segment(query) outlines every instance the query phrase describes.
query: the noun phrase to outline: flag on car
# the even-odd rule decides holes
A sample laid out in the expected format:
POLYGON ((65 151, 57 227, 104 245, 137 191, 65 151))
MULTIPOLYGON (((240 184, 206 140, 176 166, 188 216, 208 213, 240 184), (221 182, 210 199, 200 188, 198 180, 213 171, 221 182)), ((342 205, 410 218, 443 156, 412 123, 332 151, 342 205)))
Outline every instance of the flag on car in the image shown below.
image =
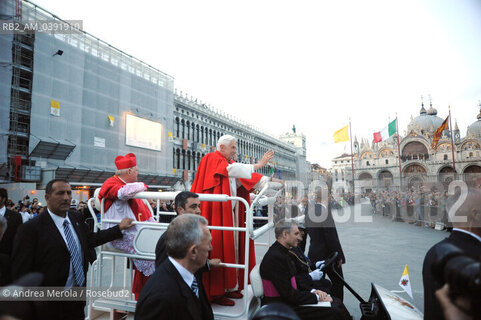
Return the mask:
POLYGON ((408 265, 406 265, 404 269, 404 271, 399 282, 399 284, 403 289, 404 291, 408 293, 412 300, 413 298, 412 292, 409 275, 408 265))
POLYGON ((395 119, 389 123, 388 126, 384 127, 381 131, 373 133, 374 139, 374 143, 378 143, 378 142, 386 140, 390 137, 397 132, 397 127, 396 123, 397 119, 395 119))
POLYGON ((433 138, 431 148, 435 150, 437 149, 438 143, 442 135, 442 132, 449 129, 449 125, 448 123, 449 115, 444 121, 436 130, 433 135, 433 138))
POLYGON ((349 125, 346 125, 346 126, 336 131, 333 136, 334 140, 334 143, 336 143, 348 141, 350 140, 349 137, 349 125))

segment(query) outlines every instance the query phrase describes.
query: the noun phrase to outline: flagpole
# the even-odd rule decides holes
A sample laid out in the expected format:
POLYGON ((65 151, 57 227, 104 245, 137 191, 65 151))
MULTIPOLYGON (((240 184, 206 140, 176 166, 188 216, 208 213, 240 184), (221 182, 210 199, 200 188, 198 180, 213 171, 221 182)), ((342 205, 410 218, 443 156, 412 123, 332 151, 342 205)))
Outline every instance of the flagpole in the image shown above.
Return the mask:
POLYGON ((456 169, 455 165, 454 150, 453 133, 451 121, 451 113, 450 106, 448 106, 449 112, 449 116, 450 130, 451 142, 452 154, 452 158, 453 168, 455 172, 455 177, 456 175, 456 169))
POLYGON ((396 129, 397 137, 398 155, 399 173, 400 190, 401 192, 402 186, 402 177, 401 160, 400 147, 399 136, 398 121, 397 112, 396 114, 396 129))
POLYGON ((354 177, 354 167, 353 156, 352 139, 352 130, 351 123, 351 119, 349 116, 349 125, 350 139, 351 157, 352 176, 352 190, 353 194, 355 193, 354 182, 355 178, 354 177))

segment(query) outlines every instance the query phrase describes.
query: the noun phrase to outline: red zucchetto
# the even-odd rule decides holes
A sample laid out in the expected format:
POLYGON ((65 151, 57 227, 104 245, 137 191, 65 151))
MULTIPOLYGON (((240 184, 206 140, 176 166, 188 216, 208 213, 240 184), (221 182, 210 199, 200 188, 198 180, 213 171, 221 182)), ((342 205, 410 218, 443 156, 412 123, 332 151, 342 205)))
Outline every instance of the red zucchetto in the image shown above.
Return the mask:
POLYGON ((115 164, 118 170, 126 169, 134 167, 137 165, 136 162, 136 156, 132 153, 130 153, 124 156, 117 156, 115 159, 115 164))

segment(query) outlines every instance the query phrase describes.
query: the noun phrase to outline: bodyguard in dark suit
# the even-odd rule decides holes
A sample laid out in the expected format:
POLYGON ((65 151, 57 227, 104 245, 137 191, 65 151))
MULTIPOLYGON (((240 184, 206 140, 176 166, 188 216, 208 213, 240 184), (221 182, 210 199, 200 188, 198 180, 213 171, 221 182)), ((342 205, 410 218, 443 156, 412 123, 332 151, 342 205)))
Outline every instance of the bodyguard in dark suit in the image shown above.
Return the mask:
MULTIPOLYGON (((7 285, 11 283, 10 257, 4 253, 0 253, 0 287, 3 286, 7 285)), ((5 217, 0 215, 0 242, 2 238, 7 227, 7 221, 5 217)))
MULTIPOLYGON (((332 215, 330 206, 326 206, 327 202, 327 192, 319 190, 316 195, 316 200, 314 206, 310 205, 306 214, 305 223, 310 240, 310 243, 308 255, 309 259, 313 262, 327 259, 333 253, 338 251, 338 257, 334 264, 334 268, 338 274, 342 277, 342 265, 346 261, 332 215), (314 207, 314 214, 311 214, 312 207, 314 207)), ((343 284, 334 274, 330 267, 326 272, 332 283, 332 287, 331 292, 332 296, 339 298, 342 302, 343 298, 343 284)))
MULTIPOLYGON (((187 191, 182 191, 176 196, 174 201, 177 215, 180 215, 188 213, 192 214, 201 215, 200 202, 198 194, 187 191)), ((165 231, 159 239, 156 246, 155 251, 156 256, 155 265, 156 268, 164 261, 168 258, 167 253, 165 240, 166 236, 165 231)), ((208 272, 210 269, 210 267, 218 267, 221 261, 220 259, 209 259, 206 263, 205 267, 198 272, 208 272)))
POLYGON ((154 319, 159 320, 207 320, 214 319, 213 314, 198 272, 205 265, 208 255, 212 248, 211 243, 212 238, 207 227, 207 220, 200 216, 192 214, 184 214, 175 218, 170 224, 166 232, 166 245, 168 257, 156 270, 143 289, 138 300, 135 315, 136 320, 154 319))
MULTIPOLYGON (((45 275, 41 286, 68 288, 75 286, 81 287, 85 285, 88 266, 96 257, 93 248, 100 245, 122 237, 121 230, 131 227, 132 219, 123 219, 120 225, 95 233, 89 231, 79 212, 69 210, 72 198, 70 185, 64 180, 57 179, 51 181, 47 184, 45 198, 47 202, 48 209, 38 216, 24 224, 19 228, 15 239, 12 256, 12 276, 13 281, 30 272, 39 272, 45 275)), ((38 305, 36 319, 84 319, 84 313, 85 301, 75 301, 69 302, 50 301, 38 305)))
MULTIPOLYGON (((454 223, 454 227, 450 236, 433 246, 427 253, 424 261, 423 268, 424 300, 424 319, 429 320, 441 320, 445 319, 439 302, 435 296, 435 292, 444 285, 435 280, 432 273, 432 266, 436 258, 436 249, 440 246, 447 243, 455 246, 464 252, 468 256, 476 260, 481 261, 481 191, 473 189, 468 191, 468 195, 463 204, 459 208, 456 213, 456 217, 466 217, 467 223, 454 223)), ((448 212, 457 199, 451 198, 448 201, 448 212)))
MULTIPOLYGON (((175 208, 177 215, 181 215, 185 213, 195 214, 200 215, 201 212, 199 196, 195 193, 187 191, 182 191, 174 198, 175 208)), ((159 239, 156 246, 155 251, 156 256, 155 265, 156 269, 167 257, 165 242, 165 231, 159 239)))
POLYGON ((4 216, 7 221, 7 228, 0 242, 0 254, 5 254, 10 257, 12 251, 13 245, 13 241, 18 228, 22 223, 22 218, 20 214, 16 212, 7 209, 5 205, 8 198, 8 194, 6 189, 0 187, 0 215, 4 216))

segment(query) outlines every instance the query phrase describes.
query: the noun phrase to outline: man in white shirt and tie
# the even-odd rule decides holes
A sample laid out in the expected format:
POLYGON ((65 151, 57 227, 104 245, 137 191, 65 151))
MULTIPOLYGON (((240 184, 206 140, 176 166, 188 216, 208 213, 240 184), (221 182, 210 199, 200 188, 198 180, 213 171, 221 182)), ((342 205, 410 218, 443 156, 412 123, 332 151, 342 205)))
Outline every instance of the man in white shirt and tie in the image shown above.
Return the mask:
POLYGON ((205 264, 212 247, 211 242, 212 238, 207 226, 207 219, 195 214, 181 214, 170 223, 166 233, 166 246, 168 257, 158 267, 143 289, 138 300, 135 315, 136 320, 148 319, 167 320, 209 320, 214 319, 211 307, 206 295, 201 279, 201 275, 199 271, 205 264))
MULTIPOLYGON (((30 272, 39 272, 45 275, 41 286, 62 288, 81 287, 85 286, 88 267, 96 258, 94 247, 122 237, 121 231, 132 226, 132 219, 123 219, 119 225, 106 230, 102 230, 96 233, 90 232, 80 213, 76 211, 69 211, 72 198, 72 189, 66 180, 56 179, 49 182, 46 187, 45 194, 47 209, 40 215, 24 224, 18 229, 14 244, 12 255, 12 273, 13 281, 30 272)), ((36 318, 41 319, 84 319, 84 313, 85 301, 47 301, 38 304, 36 318)))

